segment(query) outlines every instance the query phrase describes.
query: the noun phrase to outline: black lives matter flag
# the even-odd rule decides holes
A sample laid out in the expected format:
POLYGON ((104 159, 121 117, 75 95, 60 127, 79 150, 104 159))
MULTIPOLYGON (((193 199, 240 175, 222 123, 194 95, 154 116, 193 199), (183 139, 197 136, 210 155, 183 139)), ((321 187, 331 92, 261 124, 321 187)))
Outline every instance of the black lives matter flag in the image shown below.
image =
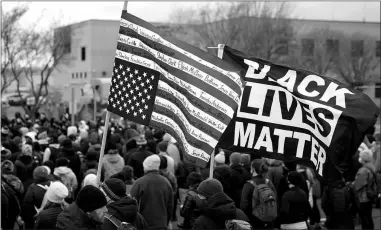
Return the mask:
POLYGON ((329 78, 304 70, 295 69, 280 65, 244 54, 229 47, 225 47, 223 59, 246 70, 246 83, 236 115, 220 140, 218 147, 229 149, 234 151, 247 152, 257 155, 284 160, 296 160, 314 167, 321 176, 325 167, 331 174, 333 169, 340 173, 344 173, 349 167, 350 156, 354 154, 364 137, 366 130, 375 123, 380 111, 367 95, 355 90, 346 87, 341 83, 329 78))
POLYGON ((228 63, 197 48, 172 38, 166 38, 152 25, 124 11, 121 20, 109 98, 108 110, 129 120, 164 131, 172 135, 178 142, 185 152, 188 160, 200 166, 205 166, 220 137, 230 122, 238 105, 243 87, 239 73, 241 68, 235 68, 228 63))

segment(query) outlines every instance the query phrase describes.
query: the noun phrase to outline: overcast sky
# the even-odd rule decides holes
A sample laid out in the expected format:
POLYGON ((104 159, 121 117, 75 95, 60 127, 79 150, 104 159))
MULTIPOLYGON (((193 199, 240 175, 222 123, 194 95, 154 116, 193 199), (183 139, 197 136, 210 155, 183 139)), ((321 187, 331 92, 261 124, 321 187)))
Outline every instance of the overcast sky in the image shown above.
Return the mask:
MULTIPOLYGON (((14 1, 10 2, 2 1, 3 10, 6 11, 18 5, 28 5, 30 10, 20 22, 27 27, 32 22, 34 22, 43 15, 42 19, 39 24, 43 28, 48 26, 52 20, 61 19, 61 24, 66 24, 91 19, 106 19, 119 20, 123 5, 123 1, 115 2, 57 2, 36 2, 14 1)), ((292 2, 293 6, 293 16, 303 19, 340 20, 361 21, 363 20, 380 22, 380 2, 292 2)), ((128 2, 128 11, 132 14, 150 22, 165 22, 170 21, 169 16, 174 8, 200 7, 206 2, 132 2, 128 2)))

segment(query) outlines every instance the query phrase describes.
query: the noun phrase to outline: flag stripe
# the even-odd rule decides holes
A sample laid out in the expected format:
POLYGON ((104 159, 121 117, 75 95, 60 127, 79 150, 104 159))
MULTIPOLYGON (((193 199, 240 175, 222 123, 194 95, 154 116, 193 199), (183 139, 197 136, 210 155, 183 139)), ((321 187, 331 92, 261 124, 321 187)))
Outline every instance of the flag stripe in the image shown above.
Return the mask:
POLYGON ((161 97, 157 94, 156 97, 155 102, 155 106, 154 111, 156 107, 156 106, 160 106, 170 111, 179 118, 179 119, 186 129, 188 133, 191 133, 194 138, 199 139, 199 141, 209 144, 213 149, 215 145, 216 145, 218 141, 194 126, 189 122, 187 118, 178 106, 166 99, 161 97), (198 137, 197 135, 195 136, 196 133, 198 133, 198 137))
MULTIPOLYGON (((178 122, 175 121, 175 120, 168 116, 164 115, 166 113, 154 111, 152 114, 152 117, 150 122, 151 124, 153 120, 154 121, 162 125, 165 125, 171 127, 174 131, 180 138, 180 139, 184 144, 185 148, 189 150, 188 154, 193 155, 192 153, 196 153, 200 155, 198 157, 201 159, 209 159, 210 156, 204 151, 202 150, 204 149, 209 152, 209 151, 212 152, 214 148, 212 148, 205 144, 199 142, 189 134, 184 135, 183 130, 180 126, 178 122)), ((156 107, 155 110, 160 108, 156 107)), ((166 110, 165 108, 161 108, 161 109, 166 110)))
MULTIPOLYGON (((227 126, 221 122, 195 107, 188 101, 186 97, 175 90, 163 81, 159 81, 158 89, 157 94, 159 94, 163 97, 172 102, 177 104, 185 114, 190 114, 186 117, 193 120, 196 123, 200 124, 204 129, 210 130, 210 132, 214 134, 211 136, 220 136, 224 130, 227 126)), ((218 139, 217 137, 213 138, 218 139)))
MULTIPOLYGON (((117 46, 117 50, 135 55, 142 56, 148 59, 153 60, 156 64, 160 66, 168 72, 175 76, 195 86, 201 90, 205 91, 224 102, 231 107, 235 108, 233 107, 239 102, 239 98, 237 94, 233 90, 224 92, 209 84, 207 80, 201 79, 187 72, 180 70, 179 69, 167 64, 166 62, 163 62, 161 58, 156 58, 159 56, 155 56, 151 53, 145 50, 138 47, 135 47, 119 42, 117 46), (230 97, 229 94, 233 94, 237 96, 230 97)), ((220 87, 227 89, 226 85, 220 87)))
MULTIPOLYGON (((231 118, 232 118, 234 114, 234 110, 223 102, 218 99, 213 97, 207 93, 192 85, 187 83, 186 81, 181 81, 180 85, 181 84, 185 85, 182 87, 185 88, 191 93, 195 96, 203 100, 208 104, 218 109, 226 114, 231 118)), ((173 79, 177 82, 180 82, 180 79, 172 75, 166 71, 154 62, 141 56, 137 56, 132 54, 117 50, 116 53, 116 58, 124 60, 130 62, 158 71, 163 75, 169 79, 173 79)))
POLYGON ((158 29, 146 22, 130 14, 123 10, 120 26, 122 27, 129 28, 149 39, 162 44, 166 46, 175 51, 182 53, 190 58, 223 74, 234 81, 242 89, 243 84, 239 75, 236 73, 224 70, 230 68, 224 62, 220 62, 220 66, 224 65, 225 68, 223 69, 207 61, 200 58, 201 56, 206 57, 205 52, 202 51, 188 44, 178 41, 174 41, 170 42, 170 38, 165 39, 160 36, 158 32, 158 29), (180 42, 183 48, 185 47, 192 51, 192 54, 177 46, 180 42), (128 17, 128 20, 124 19, 128 17))
POLYGON ((131 29, 123 27, 121 27, 119 31, 118 41, 122 43, 141 48, 155 55, 159 52, 165 55, 167 59, 175 60, 177 67, 180 60, 181 64, 189 65, 195 68, 194 73, 198 69, 207 74, 211 76, 217 76, 221 79, 223 79, 223 83, 237 94, 241 94, 241 88, 232 79, 225 76, 222 73, 202 64, 195 60, 190 58, 182 53, 175 50, 171 50, 166 46, 160 43, 153 41, 150 39, 143 36, 131 29))
POLYGON ((209 104, 200 99, 195 93, 195 95, 189 92, 186 88, 186 87, 182 86, 182 83, 179 83, 174 80, 170 80, 170 79, 161 74, 161 76, 160 81, 164 82, 169 86, 177 91, 186 97, 192 105, 208 114, 217 120, 221 122, 227 126, 230 122, 230 117, 222 111, 215 108, 209 104))
MULTIPOLYGON (((198 134, 196 132, 195 134, 196 129, 192 129, 189 125, 187 130, 187 126, 183 123, 183 120, 179 118, 176 114, 169 109, 165 107, 155 104, 153 111, 154 112, 164 115, 170 118, 174 121, 175 121, 178 126, 184 131, 188 141, 193 146, 200 149, 204 150, 208 152, 210 151, 210 152, 215 148, 210 146, 211 144, 206 141, 201 141, 201 138, 197 138, 194 136, 198 134), (195 132, 191 135, 188 131, 193 132, 193 131, 195 132)), ((215 146, 217 143, 216 141, 215 146)))

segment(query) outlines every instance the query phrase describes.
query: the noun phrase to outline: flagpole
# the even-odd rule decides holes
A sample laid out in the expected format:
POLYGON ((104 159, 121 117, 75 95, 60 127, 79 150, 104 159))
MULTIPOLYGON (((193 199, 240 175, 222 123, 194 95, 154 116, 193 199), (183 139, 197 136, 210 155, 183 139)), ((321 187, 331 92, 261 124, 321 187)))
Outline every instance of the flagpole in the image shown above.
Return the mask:
MULTIPOLYGON (((209 178, 213 178, 214 167, 215 157, 215 150, 214 150, 211 155, 210 164, 209 178)), ((226 45, 223 44, 218 44, 218 47, 206 47, 209 48, 218 48, 218 52, 217 54, 218 58, 222 59, 223 57, 224 46, 226 45)))
MULTIPOLYGON (((96 180, 98 185, 100 185, 101 181, 101 173, 103 165, 103 160, 104 156, 105 148, 107 137, 109 124, 110 116, 110 112, 108 111, 107 110, 106 115, 105 124, 103 132, 102 140, 101 149, 99 160, 96 180)), ((127 10, 128 1, 124 1, 123 10, 127 10)))

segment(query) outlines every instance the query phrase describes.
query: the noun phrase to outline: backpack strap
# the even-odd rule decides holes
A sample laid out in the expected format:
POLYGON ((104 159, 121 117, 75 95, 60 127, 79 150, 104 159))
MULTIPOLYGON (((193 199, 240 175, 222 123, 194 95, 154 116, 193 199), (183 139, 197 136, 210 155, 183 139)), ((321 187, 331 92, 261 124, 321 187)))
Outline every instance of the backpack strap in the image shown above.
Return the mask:
POLYGON ((106 218, 118 228, 120 225, 121 227, 122 222, 119 220, 114 216, 107 212, 105 212, 104 215, 105 219, 106 218))

